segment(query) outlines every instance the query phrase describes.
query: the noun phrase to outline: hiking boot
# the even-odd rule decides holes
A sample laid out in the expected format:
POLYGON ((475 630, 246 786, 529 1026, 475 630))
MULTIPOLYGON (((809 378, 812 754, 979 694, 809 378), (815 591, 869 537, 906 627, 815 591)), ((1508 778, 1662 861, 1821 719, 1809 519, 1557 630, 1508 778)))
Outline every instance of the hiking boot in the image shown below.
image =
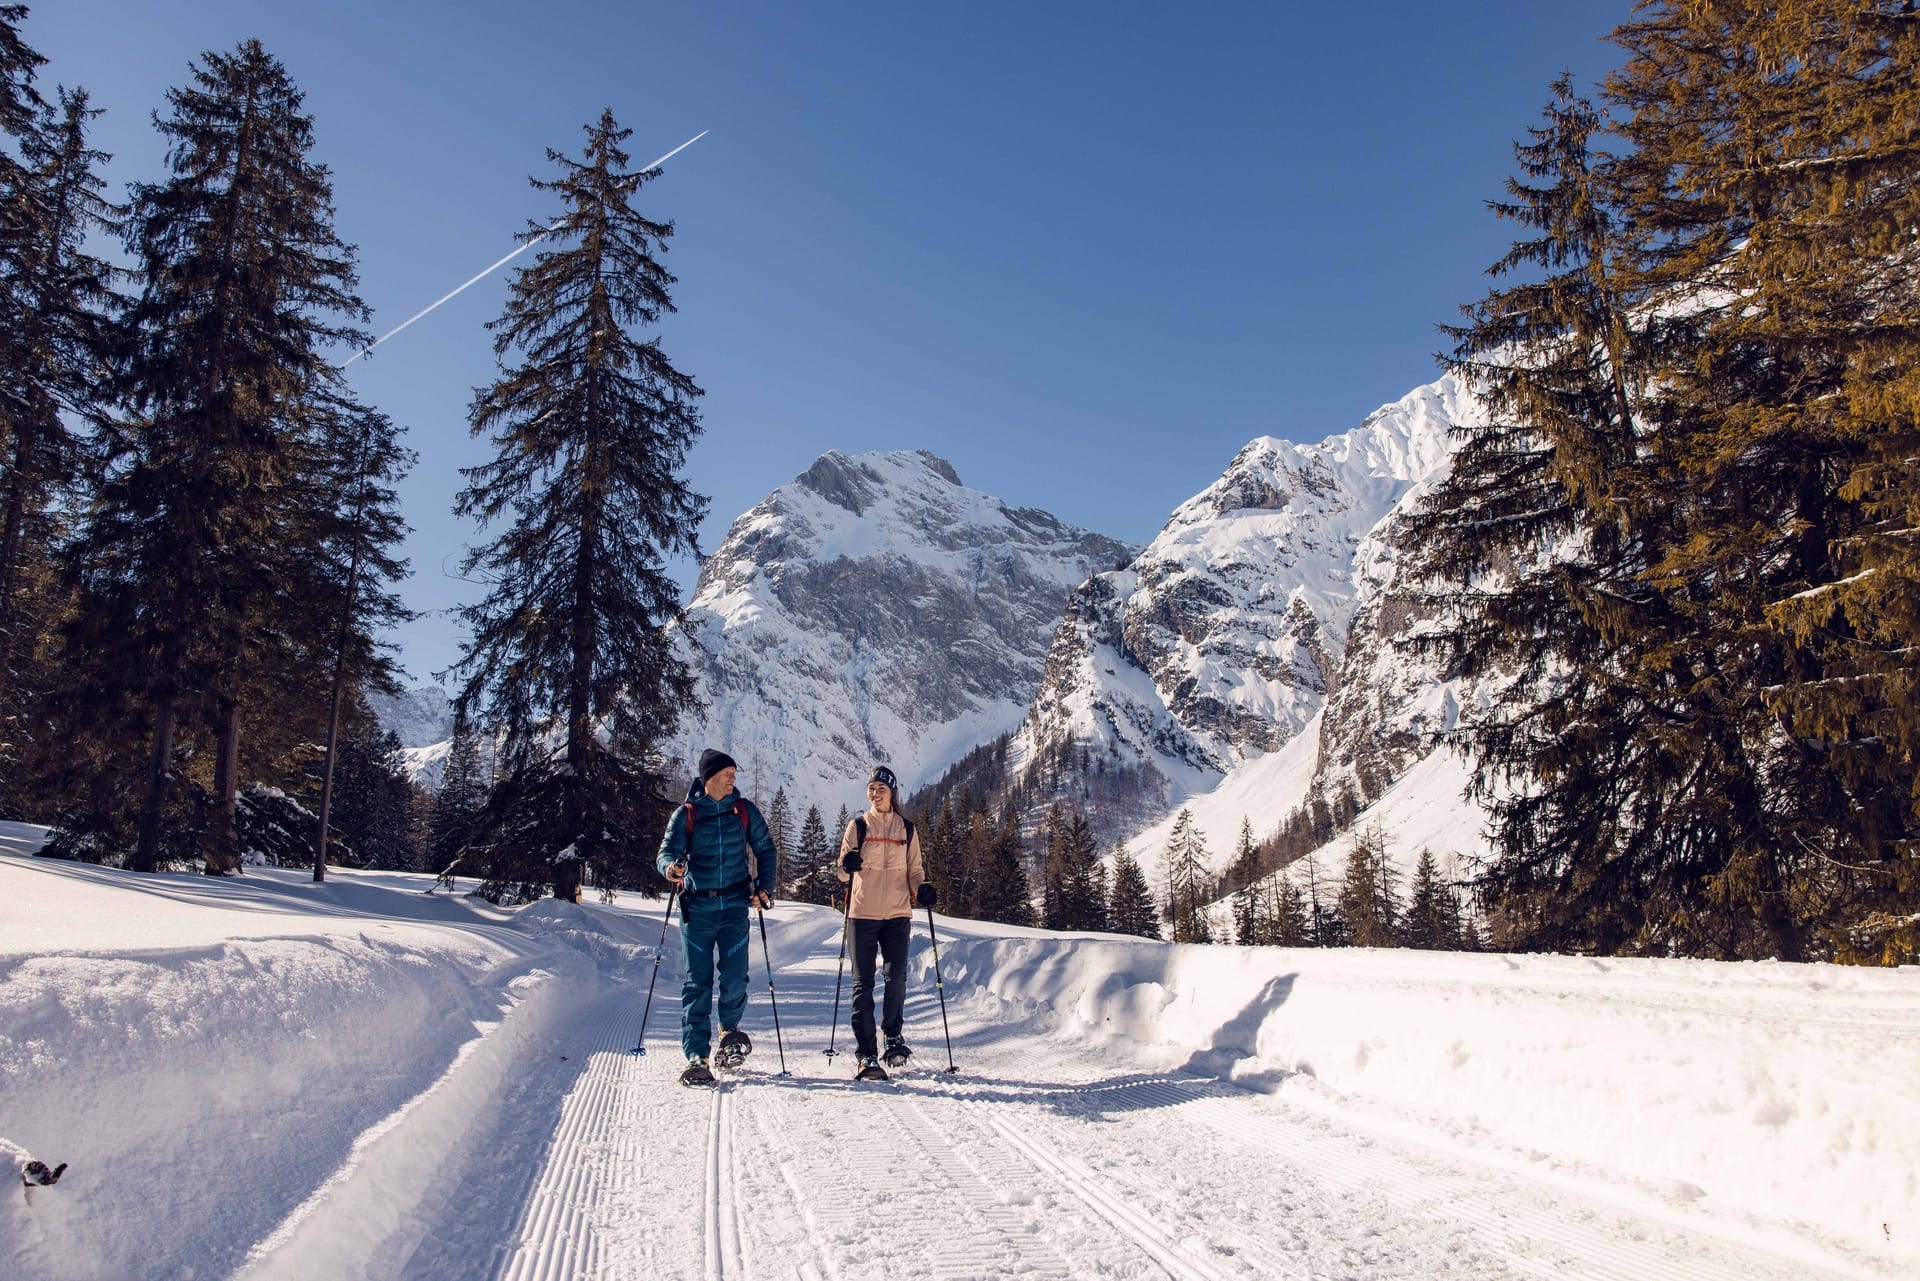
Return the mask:
POLYGON ((896 1068, 904 1066, 913 1054, 902 1036, 889 1036, 881 1057, 887 1067, 896 1068))
POLYGON ((723 1031, 714 1058, 714 1065, 723 1069, 737 1069, 752 1052, 752 1043, 747 1034, 737 1028, 723 1031))
POLYGON ((697 1087, 711 1086, 716 1081, 705 1058, 700 1056, 694 1056, 689 1059, 686 1067, 679 1079, 682 1086, 697 1087))
POLYGON ((854 1079, 864 1081, 885 1081, 889 1079, 889 1074, 881 1065, 878 1059, 870 1055, 860 1055, 857 1059, 857 1070, 854 1079))

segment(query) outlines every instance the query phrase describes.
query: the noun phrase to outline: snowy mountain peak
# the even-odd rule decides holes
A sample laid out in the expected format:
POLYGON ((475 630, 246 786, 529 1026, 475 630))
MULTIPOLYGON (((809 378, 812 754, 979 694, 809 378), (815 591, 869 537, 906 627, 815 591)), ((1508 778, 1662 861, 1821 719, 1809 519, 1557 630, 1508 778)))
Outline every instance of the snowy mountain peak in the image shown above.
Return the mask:
POLYGON ((1049 653, 1047 674, 1016 744, 1015 759, 1031 763, 1075 746, 1074 767, 1098 775, 1065 783, 1082 796, 1100 796, 1094 817, 1103 837, 1123 835, 1155 819, 1240 766, 1286 747, 1313 722, 1338 684, 1350 620, 1364 586, 1359 557, 1370 536, 1418 484, 1446 467, 1451 427, 1475 409, 1459 382, 1449 375, 1378 409, 1356 427, 1309 445, 1262 435, 1240 449, 1219 479, 1178 507, 1153 542, 1124 570, 1103 574, 1077 590, 1049 653))
POLYGON ((422 748, 450 738, 452 726, 452 703, 445 691, 437 686, 419 686, 393 697, 376 691, 367 693, 367 702, 381 729, 395 732, 403 749, 422 748))
POLYGON ((1075 585, 1132 557, 1133 547, 963 486, 953 465, 924 450, 847 454, 832 450, 736 520, 702 570, 682 631, 699 678, 703 711, 686 724, 673 750, 690 761, 702 746, 720 746, 741 763, 743 790, 764 800, 784 785, 800 814, 815 803, 830 817, 841 804, 857 805, 866 772, 877 759, 890 762, 909 791, 977 744, 1014 728, 1040 682, 1048 640, 1075 585))
POLYGON ((930 477, 958 489, 963 485, 951 464, 926 451, 871 452, 850 457, 835 450, 824 454, 793 482, 858 516, 877 500, 904 485, 915 490, 930 477))

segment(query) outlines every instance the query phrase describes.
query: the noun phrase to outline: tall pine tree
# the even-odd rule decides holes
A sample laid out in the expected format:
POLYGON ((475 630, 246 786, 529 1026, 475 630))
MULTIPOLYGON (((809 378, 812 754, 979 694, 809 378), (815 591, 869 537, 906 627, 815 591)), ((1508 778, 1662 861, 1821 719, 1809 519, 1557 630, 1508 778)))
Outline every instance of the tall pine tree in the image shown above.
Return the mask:
MULTIPOLYGON (((67 536, 89 470, 75 421, 100 421, 108 406, 102 400, 120 300, 113 290, 113 271, 85 249, 90 237, 117 233, 122 210, 106 201, 99 169, 107 159, 87 142, 87 126, 95 115, 83 91, 62 91, 58 108, 46 105, 20 138, 21 161, 0 166, 0 337, 0 759, 0 794, 18 788, 37 790, 54 734, 38 701, 53 682, 49 661, 51 633, 66 602, 55 573, 54 547, 67 536)), ((0 803, 25 799, 1 794, 0 803)))
POLYGON ((133 338, 123 390, 134 416, 110 434, 107 468, 90 521, 74 549, 83 601, 68 649, 85 657, 96 700, 123 691, 148 741, 132 866, 152 870, 164 855, 204 855, 208 872, 231 872, 240 864, 235 816, 242 718, 248 698, 287 685, 285 672, 263 673, 255 664, 304 586, 284 578, 288 538, 311 525, 299 508, 312 494, 296 483, 316 448, 309 404, 339 385, 327 348, 364 341, 350 249, 333 234, 330 175, 309 159, 313 126, 285 69, 254 40, 228 54, 208 53, 190 69, 191 84, 169 92, 171 113, 155 122, 169 143, 169 179, 135 187, 127 237, 141 290, 127 317, 133 338), (188 740, 213 749, 204 840, 182 823, 173 849, 163 850, 177 748, 188 740))
POLYGON ((1165 858, 1168 891, 1166 913, 1172 924, 1172 940, 1183 943, 1209 943, 1213 941, 1212 925, 1207 908, 1206 893, 1211 881, 1204 836, 1198 829, 1190 810, 1183 808, 1178 814, 1167 844, 1165 858))
POLYGON ((1231 881, 1237 886, 1232 897, 1232 910, 1234 941, 1241 945, 1254 945, 1268 942, 1261 907, 1261 889, 1257 846, 1254 842, 1250 819, 1244 816, 1229 874, 1231 881))
POLYGON ((661 785, 641 764, 691 702, 691 678, 664 627, 679 614, 678 588, 665 568, 668 555, 697 553, 697 532, 706 504, 678 474, 700 429, 695 382, 670 364, 657 341, 640 341, 632 331, 673 311, 669 288, 676 281, 659 262, 673 225, 646 219, 631 202, 649 174, 628 172, 624 130, 607 110, 589 127, 581 160, 548 151, 560 174, 532 186, 558 196, 566 211, 552 227, 531 226, 522 238, 559 243, 515 277, 505 315, 493 324, 496 356, 520 358, 474 400, 470 423, 499 450, 494 460, 469 470, 455 510, 487 527, 510 516, 508 527, 463 562, 494 584, 484 600, 462 611, 473 635, 459 662, 461 708, 481 710, 504 731, 514 778, 489 808, 495 827, 516 837, 493 840, 492 892, 551 884, 556 897, 577 898, 581 861, 595 859, 604 845, 639 842, 660 817, 654 797, 661 785), (597 727, 617 717, 622 754, 599 741, 597 727))
POLYGON ((427 856, 429 869, 439 874, 461 859, 472 836, 473 824, 485 801, 490 785, 482 759, 482 745, 469 717, 456 715, 448 751, 443 766, 442 781, 431 810, 427 856))

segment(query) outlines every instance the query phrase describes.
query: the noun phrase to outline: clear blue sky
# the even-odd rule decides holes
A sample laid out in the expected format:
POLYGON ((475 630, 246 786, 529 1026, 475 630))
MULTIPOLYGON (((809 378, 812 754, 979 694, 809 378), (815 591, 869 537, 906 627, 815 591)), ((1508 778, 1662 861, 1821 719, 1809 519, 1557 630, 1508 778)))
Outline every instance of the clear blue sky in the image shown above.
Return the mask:
MULTIPOLYGON (((754 0, 654 3, 192 0, 35 0, 23 33, 49 60, 42 83, 84 84, 107 113, 96 128, 115 186, 161 175, 162 149, 149 119, 198 53, 257 36, 289 69, 316 120, 318 158, 334 171, 339 233, 358 247, 363 293, 382 333, 512 248, 513 232, 559 212, 525 180, 550 174, 545 147, 577 151, 583 125, 607 106, 631 129, 633 162, 643 164, 702 129, 712 131, 644 189, 643 209, 678 226, 666 264, 681 280, 660 337, 671 359, 703 385, 706 435, 689 462, 690 481, 713 501, 702 547, 714 548, 732 519, 827 450, 927 448, 952 461, 966 484, 1120 538, 1144 541, 1254 435, 1320 440, 1435 375, 1436 327, 1485 289, 1484 269, 1512 237, 1485 210, 1561 69, 1589 84, 1617 61, 1603 35, 1627 16, 1628 0, 1483 0, 1450 6, 1388 0, 1368 5, 1074 3, 800 4, 754 0)), ((455 659, 462 635, 447 610, 481 590, 450 577, 474 531, 449 514, 461 468, 486 456, 464 421, 472 391, 495 377, 486 322, 501 310, 504 275, 471 290, 351 369, 357 393, 404 425, 422 461, 405 494, 414 575, 401 592, 428 615, 398 635, 409 671, 419 680, 455 659)))

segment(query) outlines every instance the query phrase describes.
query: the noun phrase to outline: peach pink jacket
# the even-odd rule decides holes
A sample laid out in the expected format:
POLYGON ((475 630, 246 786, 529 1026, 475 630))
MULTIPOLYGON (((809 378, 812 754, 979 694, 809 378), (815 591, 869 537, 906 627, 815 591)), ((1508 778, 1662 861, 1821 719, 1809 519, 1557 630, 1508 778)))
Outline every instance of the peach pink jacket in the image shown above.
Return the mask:
MULTIPOLYGON (((849 916, 855 919, 888 919, 912 916, 917 888, 925 879, 917 827, 908 843, 904 820, 895 810, 882 814, 871 808, 864 815, 868 835, 862 851, 862 870, 849 877, 843 866, 837 866, 839 880, 852 882, 849 916)), ((841 858, 859 842, 855 824, 850 821, 842 837, 841 858)))

